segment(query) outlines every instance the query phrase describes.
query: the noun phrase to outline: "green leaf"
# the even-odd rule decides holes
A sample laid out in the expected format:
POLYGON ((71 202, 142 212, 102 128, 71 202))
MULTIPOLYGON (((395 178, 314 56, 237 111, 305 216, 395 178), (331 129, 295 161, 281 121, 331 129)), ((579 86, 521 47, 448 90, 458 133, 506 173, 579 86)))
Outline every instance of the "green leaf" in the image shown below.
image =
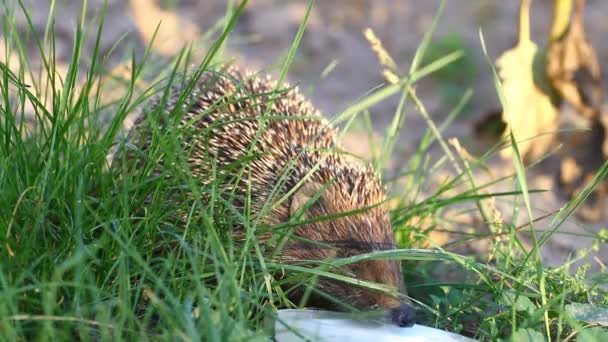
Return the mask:
POLYGON ((510 292, 503 292, 503 298, 504 304, 508 306, 514 306, 516 311, 524 311, 530 313, 534 312, 536 310, 536 306, 528 297, 520 295, 518 297, 516 293, 510 292))
POLYGON ((579 303, 568 304, 565 308, 567 313, 574 317, 577 320, 582 321, 587 323, 598 324, 604 326, 608 326, 608 308, 595 305, 591 304, 579 303))
POLYGON ((546 341, 545 337, 540 333, 539 332, 529 328, 525 329, 520 329, 515 332, 508 340, 508 341, 527 342, 535 342, 546 341))
POLYGON ((594 327, 581 330, 577 336, 577 341, 582 342, 591 342, 604 341, 608 341, 608 332, 606 329, 598 327, 594 327))

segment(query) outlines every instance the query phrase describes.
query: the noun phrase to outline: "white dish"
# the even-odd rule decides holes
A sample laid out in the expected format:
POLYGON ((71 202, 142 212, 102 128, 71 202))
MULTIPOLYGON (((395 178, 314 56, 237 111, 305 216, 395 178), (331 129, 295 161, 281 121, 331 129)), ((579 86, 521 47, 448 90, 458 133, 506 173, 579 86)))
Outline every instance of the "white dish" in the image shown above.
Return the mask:
POLYGON ((357 342, 361 341, 386 342, 423 342, 430 341, 434 342, 447 341, 470 342, 475 340, 453 333, 417 324, 408 328, 402 328, 388 322, 368 321, 350 318, 342 314, 327 311, 315 310, 289 310, 278 310, 278 317, 275 323, 275 338, 277 342, 286 342, 310 340, 315 341, 342 341, 357 342))

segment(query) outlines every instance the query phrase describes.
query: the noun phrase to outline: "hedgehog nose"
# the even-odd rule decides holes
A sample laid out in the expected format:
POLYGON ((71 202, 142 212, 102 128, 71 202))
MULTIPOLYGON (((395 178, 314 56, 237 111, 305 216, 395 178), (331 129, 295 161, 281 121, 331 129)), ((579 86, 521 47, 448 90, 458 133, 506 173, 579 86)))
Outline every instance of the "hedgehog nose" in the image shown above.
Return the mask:
POLYGON ((403 304, 398 307, 392 309, 390 312, 391 319, 393 323, 400 327, 410 327, 415 324, 416 312, 415 308, 409 304, 403 304))

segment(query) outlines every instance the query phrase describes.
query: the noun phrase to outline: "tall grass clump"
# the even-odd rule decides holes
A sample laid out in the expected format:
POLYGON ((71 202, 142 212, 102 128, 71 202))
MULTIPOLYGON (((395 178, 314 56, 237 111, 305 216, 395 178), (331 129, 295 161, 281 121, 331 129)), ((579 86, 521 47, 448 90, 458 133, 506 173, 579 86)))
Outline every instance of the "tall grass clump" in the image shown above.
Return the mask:
MULTIPOLYGON (((407 73, 390 64, 389 83, 376 89, 333 119, 346 130, 359 119, 371 130, 368 108, 397 94, 400 102, 374 162, 381 170, 392 155, 400 132, 407 131, 406 114, 413 108, 425 117, 430 127, 403 172, 390 179, 393 226, 399 241, 399 250, 376 252, 334 260, 312 267, 280 264, 273 257, 274 247, 261 244, 258 236, 272 227, 261 227, 246 209, 234 208, 230 195, 221 189, 221 170, 211 170, 218 177, 203 187, 192 177, 173 122, 152 122, 151 146, 140 164, 128 163, 121 154, 108 158, 117 148, 126 118, 153 97, 161 98, 157 111, 168 111, 177 119, 183 102, 201 74, 226 61, 220 53, 247 1, 231 7, 205 57, 196 61, 192 50, 186 48, 159 72, 150 66, 160 63, 149 48, 126 59, 127 77, 115 80, 108 70, 114 49, 104 53, 99 50, 106 9, 96 14, 92 25, 85 3, 75 34, 67 70, 59 73, 53 25, 56 6, 53 0, 44 33, 36 32, 27 7, 20 1, 2 0, 2 37, 6 49, 0 65, 0 190, 0 330, 5 340, 99 340, 266 340, 273 334, 271 320, 278 308, 302 306, 289 300, 289 292, 297 285, 313 291, 316 278, 327 277, 348 282, 357 281, 331 271, 340 265, 371 258, 394 258, 403 260, 410 295, 418 305, 422 323, 487 340, 509 338, 563 339, 605 337, 607 333, 577 315, 575 308, 605 308, 608 303, 604 278, 587 276, 584 266, 571 275, 568 263, 556 269, 543 266, 537 251, 566 221, 588 192, 573 200, 553 217, 552 229, 533 241, 533 249, 526 249, 522 233, 534 232, 534 217, 523 229, 500 219, 490 201, 495 198, 512 200, 514 213, 522 200, 528 209, 532 204, 523 166, 516 152, 514 176, 499 181, 512 182, 512 192, 488 193, 489 184, 476 184, 471 171, 482 167, 496 149, 476 161, 464 158, 441 136, 471 96, 467 91, 444 123, 436 125, 415 93, 414 83, 460 57, 452 53, 421 65, 433 30, 425 35, 407 73), (453 223, 443 214, 451 207, 461 208, 463 215, 480 214, 485 220, 486 232, 464 235, 459 242, 491 241, 491 255, 462 256, 447 246, 429 246, 429 234, 453 223), (428 195, 429 174, 448 167, 455 175, 428 195), (185 84, 175 106, 167 106, 172 84, 185 84), (445 156, 435 161, 429 157, 432 145, 439 144, 445 156), (439 280, 438 272, 457 271, 458 280, 439 280), (236 242, 232 230, 239 224, 246 233, 236 242), (17 24, 17 16, 25 18, 25 32, 17 24)), ((305 29, 305 18, 281 64, 279 81, 285 78, 305 29)), ((597 183, 605 176, 606 166, 598 172, 597 183)), ((597 243, 605 243, 608 236, 597 235, 597 243)))
MULTIPOLYGON (((225 235, 232 222, 222 218, 221 206, 189 201, 176 208, 165 201, 162 195, 174 192, 175 187, 191 185, 191 178, 180 163, 173 135, 160 140, 151 155, 161 154, 175 164, 171 182, 162 182, 163 177, 152 177, 147 164, 138 172, 118 174, 110 171, 107 159, 122 128, 125 117, 154 93, 161 93, 158 86, 140 92, 135 85, 146 75, 149 48, 142 56, 133 55, 129 64, 130 74, 126 83, 114 83, 106 74, 108 55, 101 55, 99 48, 105 11, 97 13, 97 26, 85 25, 86 5, 82 11, 82 18, 77 28, 66 75, 58 74, 52 11, 46 31, 42 36, 36 32, 27 8, 22 4, 3 1, 2 29, 6 52, 1 65, 2 110, 0 183, 2 187, 0 216, 2 241, 0 320, 2 335, 10 341, 38 336, 44 340, 95 339, 179 338, 197 340, 207 337, 215 339, 249 339, 269 334, 258 328, 267 303, 274 301, 275 294, 258 265, 248 260, 256 256, 234 250, 225 235), (199 219, 182 228, 175 225, 172 216, 176 209, 200 212, 199 219), (120 98, 108 103, 106 94, 122 85, 120 98), (17 15, 25 16, 27 32, 17 31, 17 15), (35 53, 41 61, 40 66, 30 64, 29 53, 35 53), (88 43, 94 46, 93 51, 84 51, 88 43)), ((226 29, 199 69, 206 69, 236 20, 236 14, 226 23, 226 29)), ((170 73, 150 80, 154 86, 159 79, 176 78, 177 63, 170 73)), ((184 52, 177 60, 186 61, 189 53, 184 52)))

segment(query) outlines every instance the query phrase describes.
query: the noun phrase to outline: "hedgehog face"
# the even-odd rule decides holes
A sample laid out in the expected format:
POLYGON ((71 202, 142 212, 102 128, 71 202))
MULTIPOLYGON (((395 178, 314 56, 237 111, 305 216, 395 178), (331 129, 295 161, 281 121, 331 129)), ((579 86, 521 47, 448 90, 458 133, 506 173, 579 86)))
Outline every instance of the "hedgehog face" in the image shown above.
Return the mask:
MULTIPOLYGON (((301 215, 307 220, 319 219, 319 221, 301 225, 294 231, 299 239, 294 239, 282 255, 289 260, 321 260, 349 257, 353 255, 395 248, 395 242, 387 210, 382 206, 375 206, 371 203, 360 200, 354 195, 360 190, 350 192, 345 190, 343 186, 323 186, 313 181, 304 185, 293 195, 289 211, 291 216, 301 215), (360 210, 354 214, 325 220, 322 218, 360 210)), ((401 326, 409 326, 413 324, 414 310, 407 301, 401 300, 397 297, 398 293, 405 294, 400 263, 394 260, 369 260, 345 265, 339 270, 331 270, 350 277, 369 282, 381 284, 393 292, 396 296, 334 280, 320 279, 317 285, 318 289, 347 304, 362 310, 384 309, 391 311, 392 321, 401 326)), ((314 301, 314 305, 332 309, 337 308, 325 301, 314 301)))

